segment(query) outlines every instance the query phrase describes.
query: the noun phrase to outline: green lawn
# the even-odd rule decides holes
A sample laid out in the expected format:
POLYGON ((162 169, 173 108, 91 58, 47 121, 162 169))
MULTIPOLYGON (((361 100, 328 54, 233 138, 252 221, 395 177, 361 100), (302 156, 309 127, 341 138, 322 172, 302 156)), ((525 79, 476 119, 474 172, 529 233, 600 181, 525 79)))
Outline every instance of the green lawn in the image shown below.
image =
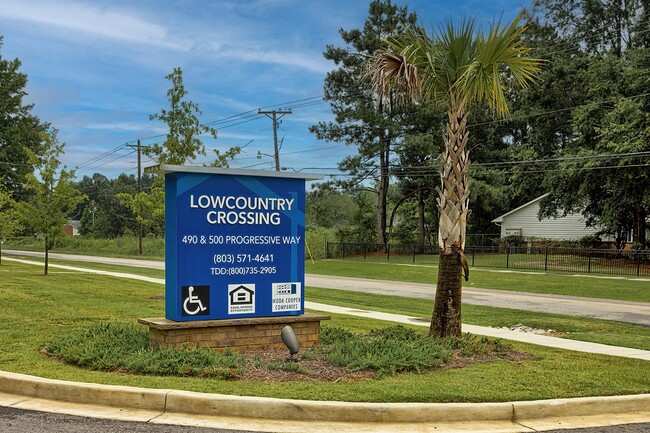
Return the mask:
MULTIPOLYGON (((566 295, 640 302, 650 302, 650 281, 633 278, 598 276, 579 276, 552 274, 540 272, 511 272, 478 268, 470 268, 470 280, 464 283, 464 287, 470 287, 566 295)), ((318 260, 313 263, 306 261, 306 272, 309 273, 424 283, 435 283, 437 278, 437 268, 433 266, 333 260, 318 260)))
MULTIPOLYGON (((617 322, 544 313, 535 313, 519 310, 463 304, 463 322, 468 324, 493 327, 510 326, 520 323, 539 329, 552 329, 559 332, 561 337, 572 339, 646 350, 650 350, 650 328, 617 322)), ((346 306, 404 314, 430 319, 433 302, 394 296, 385 296, 309 287, 307 291, 307 300, 335 305, 346 306)), ((164 271, 152 269, 101 264, 52 260, 52 263, 117 272, 121 272, 158 278, 164 278, 164 271)), ((348 262, 316 261, 316 264, 335 265, 329 269, 333 274, 344 275, 350 271, 348 262)), ((533 281, 540 278, 559 279, 564 278, 554 275, 523 275, 533 281)), ((367 276, 361 272, 366 268, 357 266, 349 276, 367 276)), ((380 265, 379 271, 392 269, 403 270, 404 267, 380 265)), ((629 281, 615 280, 603 280, 611 284, 627 284, 629 281)), ((496 273, 495 277, 516 277, 522 275, 496 273)), ((49 271, 55 274, 61 270, 53 267, 49 271)), ((400 279, 386 276, 382 277, 386 279, 400 279)), ((40 259, 29 259, 34 262, 40 259)), ((580 280, 572 278, 568 281, 580 280)), ((412 267, 405 268, 412 271, 412 267)))
MULTIPOLYGON (((460 369, 397 376, 380 380, 331 383, 259 383, 205 379, 143 376, 82 370, 45 357, 38 351, 57 334, 83 328, 99 321, 135 322, 139 317, 164 316, 163 285, 110 277, 73 273, 54 273, 47 277, 41 276, 42 268, 6 261, 0 268, 0 369, 58 379, 155 388, 169 388, 195 391, 290 398, 382 402, 420 402, 503 401, 605 395, 650 393, 650 378, 647 374, 648 361, 585 354, 513 343, 513 348, 534 354, 539 360, 518 362, 502 361, 473 365, 460 369)), ((428 307, 421 302, 419 307, 408 305, 412 300, 380 297, 377 301, 398 310, 411 311, 428 317, 428 307)), ((360 330, 388 324, 365 319, 334 316, 331 324, 360 330)), ((308 300, 334 302, 336 294, 320 289, 308 289, 308 300)), ((359 305, 370 305, 368 299, 357 299, 359 305)))
MULTIPOLYGON (((527 311, 463 304, 463 323, 475 325, 495 327, 510 326, 520 323, 539 329, 552 329, 560 333, 560 337, 578 340, 646 350, 650 350, 650 327, 601 320, 544 313, 532 313, 527 311)), ((306 299, 313 302, 408 315, 430 320, 434 302, 418 299, 390 296, 308 287, 306 291, 306 299)))

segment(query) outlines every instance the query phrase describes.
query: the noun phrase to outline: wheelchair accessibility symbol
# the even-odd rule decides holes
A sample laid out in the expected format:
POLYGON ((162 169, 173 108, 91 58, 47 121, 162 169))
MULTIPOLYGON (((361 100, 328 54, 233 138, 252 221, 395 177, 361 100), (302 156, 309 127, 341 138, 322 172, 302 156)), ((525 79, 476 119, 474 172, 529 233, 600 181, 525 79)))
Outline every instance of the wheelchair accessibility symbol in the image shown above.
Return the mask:
POLYGON ((195 286, 182 286, 183 309, 181 314, 184 316, 200 316, 209 315, 209 285, 201 286, 197 285, 195 286))

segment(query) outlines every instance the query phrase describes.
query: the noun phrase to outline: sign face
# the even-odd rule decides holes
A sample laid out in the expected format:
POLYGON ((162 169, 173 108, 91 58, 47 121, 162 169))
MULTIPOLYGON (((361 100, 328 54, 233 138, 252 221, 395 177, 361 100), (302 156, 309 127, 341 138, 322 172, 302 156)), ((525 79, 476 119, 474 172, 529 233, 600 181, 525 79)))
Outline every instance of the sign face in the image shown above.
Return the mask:
POLYGON ((304 314, 304 235, 305 179, 293 178, 189 172, 166 172, 166 319, 180 321, 294 315, 304 314))

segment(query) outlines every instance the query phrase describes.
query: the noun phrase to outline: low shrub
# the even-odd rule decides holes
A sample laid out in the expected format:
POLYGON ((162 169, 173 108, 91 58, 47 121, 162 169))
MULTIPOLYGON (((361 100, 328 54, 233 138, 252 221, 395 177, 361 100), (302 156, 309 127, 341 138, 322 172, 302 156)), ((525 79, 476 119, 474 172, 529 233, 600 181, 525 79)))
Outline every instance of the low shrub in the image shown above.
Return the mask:
POLYGON ((490 354, 500 357, 507 355, 507 349, 501 343, 484 337, 480 338, 467 334, 457 338, 440 339, 428 337, 423 333, 400 325, 370 331, 366 334, 356 334, 340 328, 323 327, 321 331, 322 350, 326 351, 328 361, 335 365, 345 366, 353 370, 372 370, 382 375, 426 370, 438 367, 450 361, 456 354, 466 357, 484 356, 490 354))
MULTIPOLYGON (((256 354, 247 364, 245 356, 231 351, 217 352, 207 349, 193 349, 186 347, 182 350, 150 349, 146 328, 123 323, 99 323, 81 331, 72 332, 45 346, 46 353, 73 365, 96 370, 128 372, 146 375, 175 376, 194 376, 224 379, 231 379, 245 374, 248 369, 261 369, 309 374, 309 370, 299 363, 274 360, 265 360, 256 354)), ((498 342, 485 337, 480 338, 467 334, 461 337, 444 339, 431 338, 415 330, 401 326, 396 326, 372 330, 365 334, 356 334, 342 328, 324 326, 321 330, 321 347, 304 351, 300 355, 305 361, 317 355, 325 359, 324 365, 344 367, 351 371, 365 370, 375 372, 378 377, 404 372, 420 372, 438 367, 457 357, 478 358, 487 356, 506 357, 509 349, 498 342)))
POLYGON ((206 349, 167 350, 150 348, 148 334, 146 328, 122 323, 103 323, 90 326, 87 330, 70 333, 44 347, 48 354, 59 358, 70 364, 92 369, 106 371, 127 371, 140 374, 170 376, 196 376, 222 378, 234 377, 238 369, 246 367, 244 357, 227 350, 221 353, 206 349))

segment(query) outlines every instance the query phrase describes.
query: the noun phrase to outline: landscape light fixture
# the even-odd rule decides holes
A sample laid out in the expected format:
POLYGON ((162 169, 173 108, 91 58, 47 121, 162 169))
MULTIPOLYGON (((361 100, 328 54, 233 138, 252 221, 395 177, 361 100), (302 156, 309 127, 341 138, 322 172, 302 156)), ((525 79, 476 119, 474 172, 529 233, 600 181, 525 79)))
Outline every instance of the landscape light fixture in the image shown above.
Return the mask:
POLYGON ((295 334, 291 326, 287 324, 281 331, 281 337, 283 342, 290 352, 290 357, 286 359, 289 362, 298 362, 294 357, 298 352, 299 348, 298 342, 295 334))

